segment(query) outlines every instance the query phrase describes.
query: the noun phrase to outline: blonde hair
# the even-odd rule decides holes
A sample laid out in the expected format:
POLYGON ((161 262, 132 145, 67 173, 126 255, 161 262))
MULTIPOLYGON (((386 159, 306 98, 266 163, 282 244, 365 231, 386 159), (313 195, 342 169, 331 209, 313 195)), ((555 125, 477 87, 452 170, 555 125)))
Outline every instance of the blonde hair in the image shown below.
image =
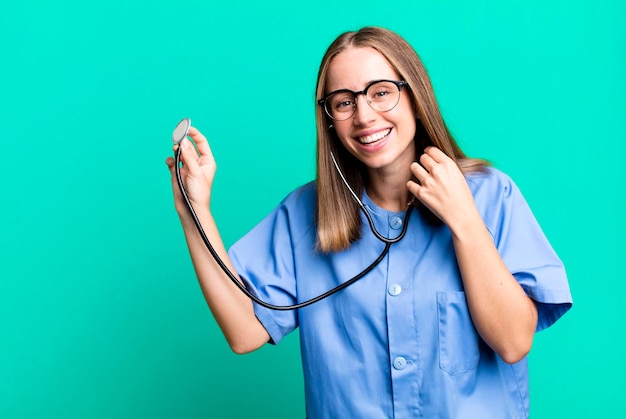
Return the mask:
MULTIPOLYGON (((421 153, 429 145, 437 147, 456 162, 464 173, 483 170, 488 164, 485 160, 470 159, 464 154, 451 135, 441 115, 430 79, 421 60, 415 51, 402 37, 387 29, 375 27, 366 27, 354 32, 346 32, 337 37, 327 50, 322 60, 317 78, 316 101, 324 97, 329 66, 333 58, 349 47, 368 47, 373 48, 383 55, 400 77, 407 82, 417 120, 417 129, 415 137, 416 152, 421 153)), ((317 242, 318 249, 324 252, 340 251, 349 247, 351 243, 359 239, 361 222, 358 205, 342 182, 334 166, 330 156, 332 151, 347 180, 358 196, 362 195, 368 175, 365 166, 348 152, 337 140, 330 126, 333 122, 325 113, 322 106, 316 106, 317 138, 317 200, 316 204, 317 242)))

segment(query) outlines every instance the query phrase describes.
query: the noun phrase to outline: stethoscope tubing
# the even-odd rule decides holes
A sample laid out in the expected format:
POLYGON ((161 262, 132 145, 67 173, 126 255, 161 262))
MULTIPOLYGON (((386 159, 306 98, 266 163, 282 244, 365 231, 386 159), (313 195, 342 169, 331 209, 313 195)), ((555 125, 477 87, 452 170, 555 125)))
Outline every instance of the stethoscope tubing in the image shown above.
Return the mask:
POLYGON ((360 208, 364 213, 372 230, 378 239, 385 243, 385 247, 378 257, 367 267, 364 270, 347 281, 319 295, 306 301, 291 305, 274 305, 262 300, 250 292, 239 279, 228 267, 218 254, 210 242, 200 222, 188 196, 182 180, 180 171, 181 165, 181 154, 182 148, 179 143, 175 156, 175 169, 176 179, 182 196, 189 210, 195 225, 207 249, 218 265, 227 277, 250 299, 261 306, 273 310, 282 311, 295 310, 305 307, 320 301, 338 292, 351 285, 369 273, 379 264, 380 264, 389 251, 391 244, 400 240, 406 233, 410 216, 413 207, 411 204, 406 212, 403 228, 399 236, 393 239, 388 239, 378 233, 375 228, 372 218, 359 199, 360 208))

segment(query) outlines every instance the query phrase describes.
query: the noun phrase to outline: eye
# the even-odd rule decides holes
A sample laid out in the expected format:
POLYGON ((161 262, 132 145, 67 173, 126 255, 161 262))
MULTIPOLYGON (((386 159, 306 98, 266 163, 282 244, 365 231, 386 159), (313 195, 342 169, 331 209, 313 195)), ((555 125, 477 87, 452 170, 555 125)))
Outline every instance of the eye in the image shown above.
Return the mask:
POLYGON ((343 100, 345 101, 338 102, 333 106, 335 109, 340 110, 344 108, 348 108, 353 106, 354 104, 354 102, 350 100, 343 100))
POLYGON ((350 111, 355 105, 353 96, 345 93, 341 93, 331 97, 330 100, 331 109, 340 112, 350 111))
POLYGON ((381 87, 376 86, 378 87, 370 94, 371 100, 381 100, 383 99, 391 93, 390 89, 384 86, 379 86, 381 87))

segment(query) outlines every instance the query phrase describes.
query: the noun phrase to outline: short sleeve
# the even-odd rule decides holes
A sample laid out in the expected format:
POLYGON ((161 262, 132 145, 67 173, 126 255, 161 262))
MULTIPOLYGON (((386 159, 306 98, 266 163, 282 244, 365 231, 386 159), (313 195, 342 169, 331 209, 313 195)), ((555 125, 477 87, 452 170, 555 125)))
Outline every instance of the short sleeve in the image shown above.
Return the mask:
POLYGON ((509 177, 499 171, 491 169, 496 181, 490 181, 487 188, 478 187, 475 197, 478 206, 483 209, 485 222, 494 240, 496 246, 505 264, 529 297, 536 302, 538 313, 537 331, 543 330, 555 322, 572 307, 572 299, 564 266, 546 237, 519 189, 509 177))
MULTIPOLYGON (((297 303, 296 275, 294 271, 294 247, 299 233, 302 229, 313 228, 312 222, 307 224, 309 217, 305 214, 311 210, 302 210, 302 195, 300 190, 291 194, 275 209, 248 233, 236 242, 229 250, 229 256, 237 272, 250 292, 263 301, 276 306, 289 306, 297 303)), ((269 333, 272 343, 276 344, 285 336, 298 326, 297 310, 274 310, 254 303, 255 314, 269 333)))

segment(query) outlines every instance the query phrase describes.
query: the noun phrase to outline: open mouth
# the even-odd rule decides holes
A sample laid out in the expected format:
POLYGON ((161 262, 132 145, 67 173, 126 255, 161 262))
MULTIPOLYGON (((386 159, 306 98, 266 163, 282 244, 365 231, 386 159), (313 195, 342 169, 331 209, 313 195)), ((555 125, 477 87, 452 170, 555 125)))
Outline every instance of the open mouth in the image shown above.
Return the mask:
POLYGON ((389 135, 391 131, 391 128, 388 128, 388 129, 380 131, 371 135, 366 136, 362 137, 357 137, 357 139, 360 143, 365 145, 372 144, 379 141, 383 139, 389 135))

